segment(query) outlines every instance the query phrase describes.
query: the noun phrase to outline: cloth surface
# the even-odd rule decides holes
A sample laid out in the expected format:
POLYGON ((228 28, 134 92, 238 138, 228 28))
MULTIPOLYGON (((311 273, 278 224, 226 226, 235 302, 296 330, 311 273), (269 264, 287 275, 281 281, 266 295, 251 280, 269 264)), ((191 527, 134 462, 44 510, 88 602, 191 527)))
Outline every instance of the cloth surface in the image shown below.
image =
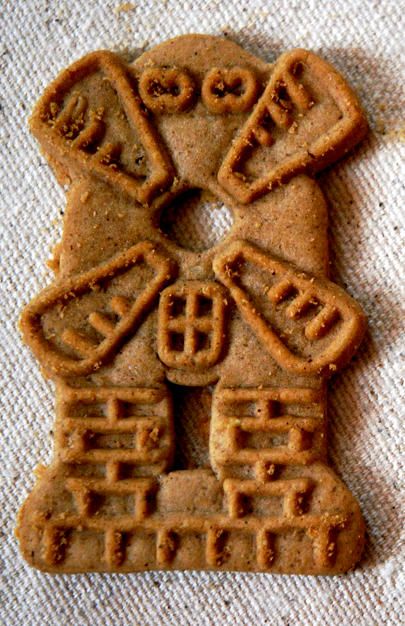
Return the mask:
MULTIPOLYGON (((401 296, 403 292, 401 229, 404 225, 404 171, 401 161, 405 147, 403 37, 405 4, 403 0, 329 1, 240 0, 236 3, 224 0, 140 1, 121 4, 117 1, 42 0, 3 1, 0 54, 1 139, 1 320, 0 331, 2 440, 0 534, 2 560, 0 622, 8 626, 29 625, 213 625, 369 625, 400 624, 404 616, 401 523, 401 446, 404 442, 401 414, 403 375, 401 368, 401 296), (368 335, 351 365, 331 381, 329 438, 331 463, 360 502, 369 533, 363 560, 354 572, 334 578, 284 577, 261 574, 157 572, 132 575, 82 575, 53 577, 30 569, 21 558, 13 531, 17 512, 34 481, 33 468, 50 461, 53 414, 53 386, 44 380, 31 353, 22 344, 15 324, 22 306, 53 278, 43 264, 60 233, 65 198, 27 129, 26 119, 35 101, 60 70, 93 49, 108 48, 134 56, 164 39, 191 32, 223 35, 270 62, 286 49, 304 46, 333 63, 353 85, 365 106, 371 126, 370 135, 355 152, 318 178, 330 204, 332 274, 363 306, 369 321, 368 335)), ((226 227, 227 214, 212 219, 211 237, 226 227)), ((183 237, 200 232, 193 219, 185 220, 183 237)), ((187 406, 197 420, 201 404, 197 401, 187 406)))

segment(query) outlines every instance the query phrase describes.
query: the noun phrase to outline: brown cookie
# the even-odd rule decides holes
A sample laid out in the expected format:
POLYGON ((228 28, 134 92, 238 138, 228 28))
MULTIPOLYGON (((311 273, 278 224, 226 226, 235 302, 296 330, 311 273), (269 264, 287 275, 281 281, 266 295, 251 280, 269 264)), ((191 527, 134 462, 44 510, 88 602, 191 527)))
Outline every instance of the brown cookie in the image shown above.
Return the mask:
POLYGON ((162 43, 127 66, 112 52, 93 52, 64 71, 45 92, 31 117, 31 127, 60 182, 68 186, 63 237, 58 249, 55 281, 27 306, 20 321, 24 338, 57 388, 57 412, 54 461, 41 474, 19 515, 18 536, 24 557, 36 568, 53 572, 111 571, 127 572, 151 569, 215 569, 334 575, 352 568, 361 555, 365 528, 357 502, 326 463, 326 380, 348 361, 362 340, 366 322, 360 307, 339 287, 328 281, 327 216, 325 200, 312 175, 350 150, 365 135, 367 124, 356 97, 340 75, 327 63, 303 49, 285 53, 273 66, 265 63, 226 40, 193 34, 162 43), (170 384, 189 387, 214 386, 209 438, 210 468, 171 470, 176 443, 170 384), (168 214, 175 221, 179 205, 191 202, 220 201, 233 212, 231 231, 213 247, 201 251, 181 246, 161 229, 168 214))

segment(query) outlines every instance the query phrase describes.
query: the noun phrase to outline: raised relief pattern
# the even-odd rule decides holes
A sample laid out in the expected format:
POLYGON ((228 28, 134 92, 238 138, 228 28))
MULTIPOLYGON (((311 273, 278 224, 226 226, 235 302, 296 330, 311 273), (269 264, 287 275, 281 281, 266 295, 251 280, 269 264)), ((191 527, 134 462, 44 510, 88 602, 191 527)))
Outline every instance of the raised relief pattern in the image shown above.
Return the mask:
POLYGON ((213 68, 205 77, 202 86, 202 99, 204 104, 210 112, 217 114, 234 113, 246 112, 250 110, 258 98, 260 87, 259 83, 255 75, 248 69, 239 67, 227 68, 213 68))
POLYGON ((139 80, 139 89, 141 97, 145 105, 153 112, 157 114, 172 113, 180 113, 185 111, 191 107, 195 98, 195 87, 193 79, 187 71, 183 69, 173 68, 150 68, 143 72, 139 80))
POLYGON ((224 348, 225 334, 225 321, 226 295, 221 286, 215 283, 206 281, 187 281, 177 283, 165 289, 161 295, 159 304, 158 323, 158 353, 160 358, 166 365, 176 368, 207 368, 213 366, 219 359, 224 348))
POLYGON ((173 451, 173 418, 170 398, 164 388, 72 388, 64 386, 60 391, 56 440, 57 456, 65 469, 64 489, 72 494, 72 504, 61 513, 38 510, 33 524, 41 531, 40 563, 50 569, 75 570, 75 553, 83 541, 92 546, 91 560, 95 558, 101 571, 129 571, 148 568, 171 568, 186 562, 190 541, 198 550, 198 567, 233 568, 241 557, 234 546, 249 546, 249 569, 277 569, 282 558, 279 542, 300 532, 312 548, 313 566, 322 572, 333 565, 337 552, 337 536, 348 524, 348 514, 339 511, 319 513, 312 511, 311 496, 317 480, 306 477, 277 479, 278 464, 307 464, 310 459, 300 456, 303 450, 312 450, 313 459, 321 455, 319 437, 323 431, 324 395, 313 389, 227 388, 216 391, 213 430, 216 445, 228 447, 228 455, 213 456, 221 466, 251 464, 253 471, 252 479, 225 477, 222 488, 226 507, 204 504, 204 512, 198 502, 187 515, 167 510, 167 502, 159 498, 159 490, 165 490, 164 480, 159 484, 157 478, 170 464, 173 451), (289 437, 288 449, 273 447, 274 456, 253 444, 242 458, 234 444, 236 427, 245 432, 286 433, 289 437), (271 515, 263 507, 268 500, 280 502, 271 515), (152 444, 147 443, 152 433, 152 444))
POLYGON ((48 88, 36 108, 30 125, 61 182, 75 185, 69 194, 56 281, 25 308, 21 322, 24 338, 57 388, 55 455, 49 467, 38 469, 38 481, 20 511, 18 533, 22 553, 31 565, 50 572, 130 572, 157 569, 212 569, 317 574, 341 573, 351 568, 360 556, 364 529, 357 503, 327 464, 325 378, 348 361, 361 339, 365 325, 363 313, 350 297, 329 281, 306 273, 266 251, 271 242, 320 274, 324 267, 305 243, 294 257, 293 232, 306 232, 324 252, 322 236, 297 209, 298 200, 317 214, 324 206, 314 183, 304 179, 286 186, 269 203, 260 197, 297 173, 315 171, 340 156, 364 134, 365 122, 353 93, 331 67, 312 54, 299 50, 284 55, 272 66, 262 63, 229 42, 203 36, 191 36, 163 44, 127 66, 113 53, 95 52, 70 67, 48 88), (189 203, 195 188, 233 208, 235 229, 211 251, 171 236, 181 225, 182 202, 189 203), (285 213, 271 222, 272 235, 260 230, 262 211, 285 213), (187 385, 183 406, 172 407, 172 385, 187 385), (213 394, 207 388, 195 394, 192 387, 216 384, 213 394), (197 399, 202 413, 192 415, 197 399), (77 275, 70 271, 95 266, 77 275), (118 254, 105 260, 113 248, 118 254))
POLYGON ((265 91, 226 156, 218 173, 218 180, 229 193, 242 203, 249 203, 266 194, 277 185, 304 171, 316 171, 350 148, 365 131, 365 123, 356 98, 338 74, 325 62, 312 53, 302 50, 296 50, 283 56, 277 61, 265 91), (258 163, 259 158, 265 166, 257 171, 249 165, 254 162, 258 163), (328 108, 329 122, 325 127, 325 104, 328 108), (335 109, 335 116, 331 115, 332 105, 335 109), (319 95, 315 95, 315 88, 319 95))
POLYGON ((270 353, 282 368, 297 374, 332 374, 350 358, 364 335, 365 319, 359 306, 340 288, 329 281, 311 276, 245 242, 239 241, 232 244, 214 259, 214 269, 217 277, 230 291, 243 317, 270 353))
POLYGON ((78 174, 84 171, 97 176, 122 190, 141 203, 146 203, 163 190, 169 187, 173 179, 173 166, 144 109, 141 101, 135 90, 135 82, 117 56, 108 52, 97 52, 84 57, 65 72, 48 88, 37 106, 31 121, 31 129, 41 142, 47 153, 52 153, 54 159, 78 174))
POLYGON ((171 407, 170 399, 164 389, 142 388, 89 388, 75 389, 64 387, 63 401, 59 405, 60 425, 57 435, 57 443, 60 459, 65 463, 90 464, 102 464, 106 469, 106 476, 113 484, 120 477, 122 468, 141 467, 143 472, 149 474, 158 474, 166 468, 171 458, 172 442, 171 407))
POLYGON ((225 388, 217 391, 214 397, 212 429, 211 433, 212 449, 212 461, 218 472, 224 477, 241 475, 241 470, 260 483, 270 481, 277 477, 277 467, 287 465, 305 465, 322 459, 325 453, 324 430, 324 398, 321 392, 309 389, 245 388, 225 388))
POLYGON ((152 244, 146 242, 135 245, 124 253, 92 270, 43 291, 25 310, 21 320, 21 327, 26 341, 46 368, 61 376, 83 374, 96 369, 115 354, 124 339, 135 332, 138 325, 157 298, 160 290, 175 275, 175 268, 168 258, 160 254, 152 244), (60 333, 46 331, 48 315, 60 325, 60 333), (137 276, 145 266, 148 271, 141 285, 136 290, 137 276), (68 314, 71 321, 68 326, 64 321, 68 314))

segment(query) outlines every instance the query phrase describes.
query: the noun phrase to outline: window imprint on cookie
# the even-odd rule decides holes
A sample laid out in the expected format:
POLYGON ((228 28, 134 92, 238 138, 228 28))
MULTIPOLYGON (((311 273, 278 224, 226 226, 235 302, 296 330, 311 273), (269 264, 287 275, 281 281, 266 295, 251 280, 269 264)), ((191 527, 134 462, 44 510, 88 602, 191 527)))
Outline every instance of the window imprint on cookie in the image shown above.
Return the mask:
POLYGON ((177 368, 200 367, 210 367, 218 361, 222 351, 224 340, 225 312, 225 302, 224 293, 221 287, 215 283, 204 281, 188 281, 170 286, 162 293, 159 306, 158 320, 158 353, 160 358, 166 365, 177 368))
POLYGON ((252 71, 244 68, 236 67, 229 69, 214 68, 208 72, 204 79, 202 87, 202 99, 207 109, 214 114, 237 113, 249 111, 257 100, 259 93, 259 83, 252 71))
POLYGON ((193 103, 195 95, 195 87, 193 79, 187 71, 174 68, 152 68, 144 71, 139 80, 139 93, 145 105, 156 114, 185 112, 193 103))

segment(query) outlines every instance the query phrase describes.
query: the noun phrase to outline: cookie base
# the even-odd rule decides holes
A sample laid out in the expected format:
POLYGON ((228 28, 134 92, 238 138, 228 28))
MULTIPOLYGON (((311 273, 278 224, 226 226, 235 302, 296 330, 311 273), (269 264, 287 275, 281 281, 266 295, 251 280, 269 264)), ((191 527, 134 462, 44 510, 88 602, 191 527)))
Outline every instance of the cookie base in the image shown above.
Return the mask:
POLYGON ((186 470, 168 473, 158 481, 153 476, 115 482, 113 490, 106 479, 79 479, 69 476, 69 466, 62 464, 51 466, 39 481, 21 509, 17 534, 24 557, 33 567, 52 573, 105 572, 134 572, 148 570, 218 570, 259 571, 273 573, 332 575, 342 573, 353 567, 361 555, 364 541, 364 524, 357 502, 331 469, 320 462, 307 467, 295 468, 295 477, 278 479, 268 482, 228 479, 220 482, 210 470, 186 470))

